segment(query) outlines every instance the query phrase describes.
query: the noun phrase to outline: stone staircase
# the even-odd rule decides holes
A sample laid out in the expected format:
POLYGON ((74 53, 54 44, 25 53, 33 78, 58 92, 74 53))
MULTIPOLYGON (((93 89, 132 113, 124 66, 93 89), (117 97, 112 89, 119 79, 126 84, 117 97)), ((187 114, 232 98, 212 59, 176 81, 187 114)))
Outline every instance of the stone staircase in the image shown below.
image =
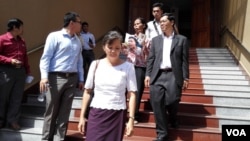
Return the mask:
MULTIPOLYGON (((171 141, 221 141, 221 125, 230 124, 250 124, 250 88, 248 76, 243 71, 229 51, 225 48, 210 48, 206 49, 202 48, 194 49, 190 48, 190 81, 189 88, 183 91, 178 115, 180 120, 180 128, 176 129, 169 128, 171 141)), ((30 94, 26 103, 23 103, 22 108, 22 116, 19 123, 22 125, 22 130, 18 131, 14 131, 6 128, 0 129, 0 141, 34 141, 41 140, 41 135, 43 123, 43 116, 45 103, 41 103, 36 100, 37 95, 33 94, 30 94)), ((156 136, 155 130, 154 117, 149 100, 149 91, 146 87, 141 103, 141 122, 135 125, 133 137, 124 137, 124 141, 152 141, 156 136)), ((70 116, 67 135, 65 141, 83 141, 84 137, 77 131, 77 125, 79 120, 81 101, 81 91, 79 94, 75 96, 70 116)))

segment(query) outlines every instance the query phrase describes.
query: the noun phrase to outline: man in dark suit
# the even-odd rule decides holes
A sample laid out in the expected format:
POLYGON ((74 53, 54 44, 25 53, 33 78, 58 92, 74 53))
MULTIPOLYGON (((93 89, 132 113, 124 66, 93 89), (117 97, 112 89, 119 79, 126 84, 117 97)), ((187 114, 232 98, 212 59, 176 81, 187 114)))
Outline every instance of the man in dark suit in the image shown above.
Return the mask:
POLYGON ((153 38, 151 44, 151 50, 148 57, 147 64, 145 82, 145 86, 148 87, 150 86, 150 99, 154 114, 155 118, 156 126, 157 137, 156 141, 168 141, 168 124, 170 124, 172 128, 178 128, 178 122, 177 118, 178 106, 180 101, 182 89, 186 89, 188 86, 189 73, 188 52, 189 49, 186 37, 175 33, 174 27, 175 25, 175 18, 171 13, 166 13, 161 16, 160 23, 161 29, 163 33, 160 35, 153 38))

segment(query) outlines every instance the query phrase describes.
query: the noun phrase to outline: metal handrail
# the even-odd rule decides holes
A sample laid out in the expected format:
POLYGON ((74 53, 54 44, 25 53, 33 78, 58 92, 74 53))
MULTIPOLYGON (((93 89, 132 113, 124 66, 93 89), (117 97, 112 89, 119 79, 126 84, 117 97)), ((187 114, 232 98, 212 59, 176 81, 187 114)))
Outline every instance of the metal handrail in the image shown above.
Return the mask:
POLYGON ((28 55, 37 51, 44 48, 44 44, 41 45, 32 49, 28 51, 27 52, 28 55))

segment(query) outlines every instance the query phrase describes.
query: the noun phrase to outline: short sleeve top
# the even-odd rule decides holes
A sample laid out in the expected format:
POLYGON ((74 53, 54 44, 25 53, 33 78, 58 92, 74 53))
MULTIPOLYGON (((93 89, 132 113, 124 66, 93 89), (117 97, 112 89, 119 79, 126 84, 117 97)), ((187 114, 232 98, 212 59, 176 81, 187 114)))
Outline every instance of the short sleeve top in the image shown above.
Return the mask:
POLYGON ((87 89, 92 89, 94 84, 94 95, 92 102, 90 106, 91 107, 99 108, 104 109, 110 109, 117 110, 126 109, 126 90, 129 91, 137 91, 137 87, 135 74, 134 65, 131 63, 125 61, 125 62, 119 65, 115 66, 110 66, 106 64, 103 59, 98 62, 97 68, 96 65, 97 61, 93 61, 90 67, 85 85, 86 90, 87 89), (96 69, 95 73, 94 74, 95 67, 96 69), (93 82, 93 77, 94 79, 94 83, 93 82))

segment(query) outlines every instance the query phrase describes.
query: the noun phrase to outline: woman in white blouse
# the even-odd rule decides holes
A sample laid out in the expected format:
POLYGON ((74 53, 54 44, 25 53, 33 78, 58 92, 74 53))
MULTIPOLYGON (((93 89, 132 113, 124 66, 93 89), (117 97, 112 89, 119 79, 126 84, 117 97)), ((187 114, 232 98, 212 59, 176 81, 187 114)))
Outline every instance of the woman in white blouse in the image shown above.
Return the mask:
POLYGON ((135 91, 137 91, 136 79, 135 74, 134 65, 130 63, 119 58, 119 55, 121 51, 122 37, 117 31, 109 31, 104 37, 102 43, 105 54, 106 52, 106 57, 100 60, 93 61, 90 67, 89 71, 85 85, 85 90, 83 96, 83 100, 82 104, 80 120, 78 128, 81 133, 86 133, 86 141, 122 141, 124 132, 126 136, 131 136, 133 132, 134 117, 135 109, 136 98, 135 91), (85 130, 86 119, 84 118, 87 108, 87 104, 90 100, 91 90, 94 90, 94 96, 90 105, 90 110, 87 123, 87 129, 85 130), (126 96, 127 93, 130 99, 129 101, 128 110, 127 112, 126 96), (127 126, 126 123, 127 119, 128 119, 127 126), (127 114, 129 115, 127 118, 127 114))

